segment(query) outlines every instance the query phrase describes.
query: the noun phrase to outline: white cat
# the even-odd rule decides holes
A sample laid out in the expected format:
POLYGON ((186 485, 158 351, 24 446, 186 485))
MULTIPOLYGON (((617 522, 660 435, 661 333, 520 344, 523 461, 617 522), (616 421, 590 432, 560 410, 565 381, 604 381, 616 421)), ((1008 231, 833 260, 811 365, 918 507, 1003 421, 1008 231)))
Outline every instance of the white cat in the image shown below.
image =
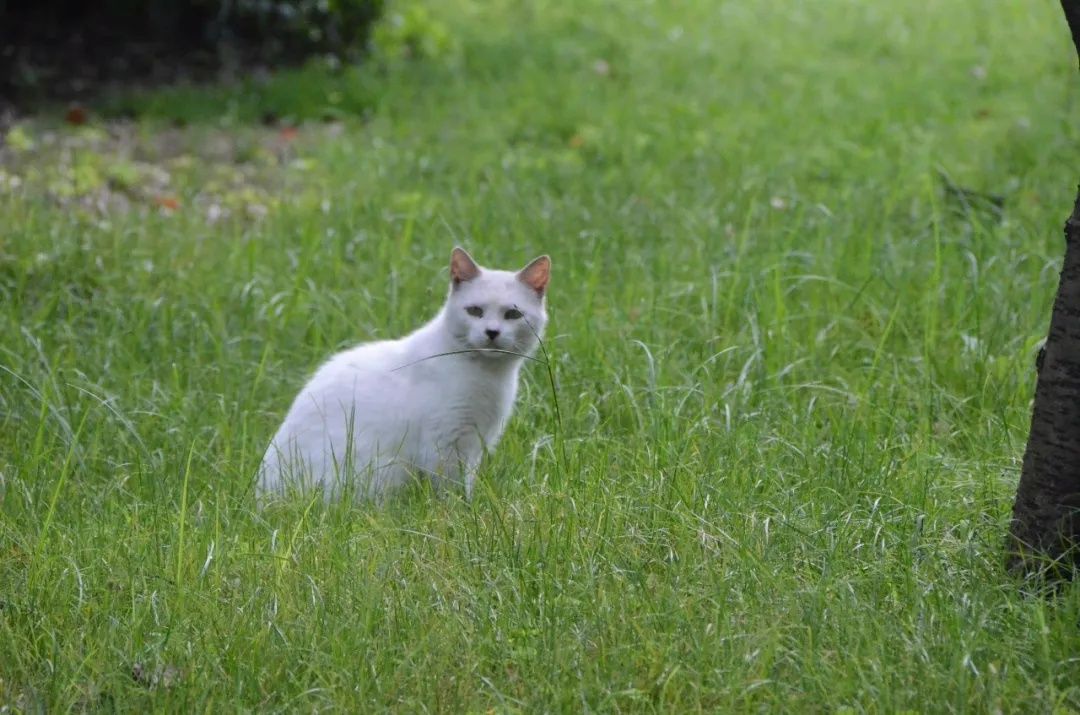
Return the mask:
POLYGON ((546 325, 545 295, 550 273, 550 258, 541 255, 517 273, 481 268, 463 249, 455 247, 450 260, 451 285, 445 305, 430 322, 401 339, 362 344, 334 356, 320 368, 299 393, 264 456, 257 484, 262 495, 289 487, 323 486, 327 496, 337 495, 344 484, 353 484, 357 497, 381 497, 407 483, 414 476, 427 475, 438 490, 464 482, 466 498, 471 498, 476 471, 484 450, 494 448, 512 412, 523 355, 532 355, 546 325))

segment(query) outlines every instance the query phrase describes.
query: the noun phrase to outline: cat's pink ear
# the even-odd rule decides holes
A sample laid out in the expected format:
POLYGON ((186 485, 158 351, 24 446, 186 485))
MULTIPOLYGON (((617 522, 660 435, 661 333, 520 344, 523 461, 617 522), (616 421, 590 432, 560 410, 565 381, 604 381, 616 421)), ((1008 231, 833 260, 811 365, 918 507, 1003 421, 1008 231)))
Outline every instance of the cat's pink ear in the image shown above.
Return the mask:
POLYGON ((453 284, 455 287, 461 283, 469 281, 479 276, 480 272, 480 268, 464 249, 460 247, 455 247, 452 252, 450 264, 450 271, 453 284))
POLYGON ((546 254, 535 259, 531 262, 516 275, 518 279, 533 289, 539 296, 543 296, 549 281, 551 264, 550 259, 546 254))

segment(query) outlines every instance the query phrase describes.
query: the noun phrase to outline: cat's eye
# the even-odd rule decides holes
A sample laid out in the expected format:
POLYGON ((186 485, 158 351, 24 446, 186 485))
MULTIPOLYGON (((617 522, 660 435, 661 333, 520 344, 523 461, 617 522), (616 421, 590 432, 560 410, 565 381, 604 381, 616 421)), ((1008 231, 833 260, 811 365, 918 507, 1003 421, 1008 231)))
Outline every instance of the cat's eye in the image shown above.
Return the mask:
POLYGON ((470 306, 466 308, 466 312, 471 316, 478 318, 482 317, 484 312, 482 308, 478 306, 470 306))
POLYGON ((509 309, 504 313, 504 318, 508 320, 516 320, 522 318, 523 316, 522 312, 516 309, 509 309))

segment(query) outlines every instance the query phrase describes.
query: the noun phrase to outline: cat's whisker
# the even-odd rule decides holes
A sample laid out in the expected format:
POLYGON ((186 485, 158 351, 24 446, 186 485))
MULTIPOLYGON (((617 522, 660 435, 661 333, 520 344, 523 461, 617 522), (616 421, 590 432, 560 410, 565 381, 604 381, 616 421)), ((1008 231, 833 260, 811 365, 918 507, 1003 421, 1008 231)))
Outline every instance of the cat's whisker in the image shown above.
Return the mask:
POLYGON ((544 360, 522 353, 494 348, 471 348, 434 354, 405 364, 390 370, 390 372, 395 372, 420 363, 436 358, 455 355, 480 352, 505 354, 519 357, 544 365, 548 364, 544 360))

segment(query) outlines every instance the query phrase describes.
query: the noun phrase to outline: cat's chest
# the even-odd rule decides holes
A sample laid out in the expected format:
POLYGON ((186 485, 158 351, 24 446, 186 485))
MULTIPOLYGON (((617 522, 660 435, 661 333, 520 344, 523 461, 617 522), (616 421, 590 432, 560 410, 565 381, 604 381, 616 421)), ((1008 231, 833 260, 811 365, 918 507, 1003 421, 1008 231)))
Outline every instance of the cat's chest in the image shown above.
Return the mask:
POLYGON ((447 430, 455 431, 465 428, 479 428, 481 432, 487 432, 504 422, 512 405, 515 384, 507 379, 493 379, 489 376, 457 375, 433 375, 424 389, 425 398, 417 406, 421 409, 425 422, 439 431, 447 430))

